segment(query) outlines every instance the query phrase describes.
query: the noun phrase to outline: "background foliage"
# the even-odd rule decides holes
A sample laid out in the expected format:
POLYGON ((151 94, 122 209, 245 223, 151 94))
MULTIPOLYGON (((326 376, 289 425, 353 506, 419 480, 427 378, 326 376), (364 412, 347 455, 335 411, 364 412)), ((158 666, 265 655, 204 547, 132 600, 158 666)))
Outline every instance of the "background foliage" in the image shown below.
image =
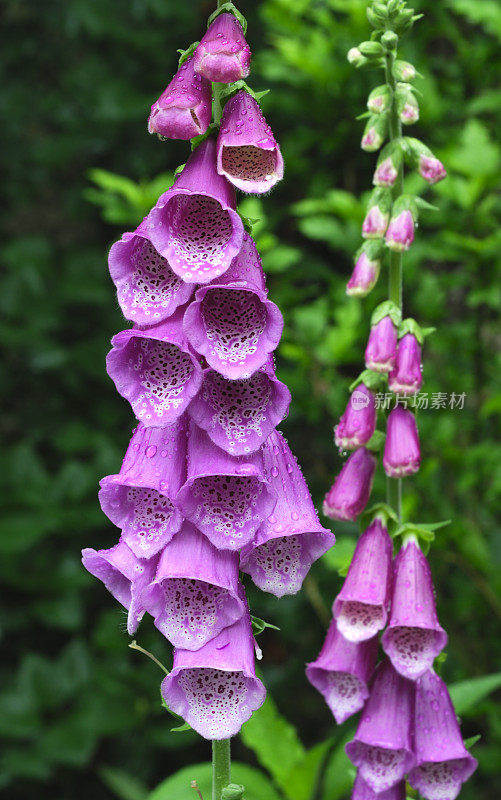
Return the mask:
MULTIPOLYGON (((207 745, 192 733, 175 733, 159 702, 160 670, 140 654, 128 649, 123 615, 102 587, 84 573, 78 560, 81 546, 110 547, 117 533, 97 509, 96 488, 100 476, 117 470, 133 425, 129 406, 118 397, 103 368, 109 337, 123 326, 106 268, 106 247, 146 212, 185 155, 185 144, 160 142, 146 134, 146 112, 175 69, 175 50, 198 38, 213 4, 207 0, 178 3, 171 0, 7 0, 2 4, 3 140, 3 271, 0 294, 4 400, 0 454, 5 511, 0 526, 0 576, 5 589, 0 612, 2 659, 0 687, 1 787, 8 798, 80 798, 142 800, 163 780, 184 766, 207 760, 207 745)), ((498 503, 501 489, 500 384, 501 229, 499 52, 501 43, 501 13, 497 0, 416 0, 416 10, 426 13, 402 52, 424 75, 421 120, 416 131, 447 165, 450 178, 428 193, 441 212, 423 215, 417 243, 405 261, 405 311, 439 331, 426 342, 425 389, 431 392, 467 392, 466 409, 423 411, 419 419, 426 458, 419 476, 405 483, 405 512, 424 521, 452 518, 454 523, 440 532, 431 554, 441 620, 451 635, 443 674, 449 684, 497 672, 500 663, 501 571, 498 503)), ((347 385, 359 371, 370 311, 384 294, 384 280, 364 305, 344 293, 375 160, 357 147, 362 124, 354 121, 376 76, 354 71, 344 59, 347 49, 366 37, 365 0, 250 0, 239 4, 249 20, 249 40, 254 53, 253 87, 274 89, 262 102, 286 157, 286 179, 264 203, 250 198, 241 203, 248 216, 261 219, 255 229, 273 299, 285 310, 286 326, 277 366, 294 395, 291 413, 283 428, 303 467, 318 503, 340 465, 330 432, 346 401, 347 385)), ((281 600, 251 590, 252 611, 282 628, 262 634, 264 677, 273 699, 249 722, 235 748, 235 777, 248 785, 248 800, 335 800, 346 796, 351 774, 341 751, 349 726, 337 730, 323 701, 305 681, 302 665, 315 657, 323 637, 326 611, 341 583, 337 573, 353 549, 355 527, 339 523, 337 547, 318 564, 300 596, 281 600), (282 737, 282 753, 270 760, 270 746, 282 737), (273 776, 273 786, 255 769, 258 763, 273 776)), ((462 794, 465 800, 495 798, 501 746, 501 719, 490 691, 500 682, 495 676, 488 684, 467 682, 457 688, 465 736, 483 735, 474 750, 482 766, 462 794)), ((178 774, 153 792, 151 800, 194 800, 188 782, 195 775, 206 786, 206 767, 178 774)), ((140 629, 139 642, 169 663, 169 648, 150 624, 140 629)), ((383 497, 381 476, 374 496, 383 497)))

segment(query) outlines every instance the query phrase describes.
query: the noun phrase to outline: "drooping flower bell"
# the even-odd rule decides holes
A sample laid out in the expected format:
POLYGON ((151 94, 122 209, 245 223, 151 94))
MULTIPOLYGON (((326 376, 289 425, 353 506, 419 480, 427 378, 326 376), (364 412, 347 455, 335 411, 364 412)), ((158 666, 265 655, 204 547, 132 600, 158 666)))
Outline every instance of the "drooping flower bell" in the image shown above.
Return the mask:
POLYGON ((378 647, 377 637, 358 643, 349 642, 339 631, 333 618, 323 646, 317 659, 306 666, 306 675, 309 681, 323 696, 338 724, 342 724, 345 720, 361 709, 369 695, 368 685, 376 663, 378 647))
POLYGON ((346 752, 353 764, 357 766, 361 777, 377 795, 398 785, 406 774, 415 764, 412 743, 414 684, 404 678, 394 670, 389 660, 385 660, 377 667, 369 698, 364 708, 354 739, 346 745, 346 752))
POLYGON ((383 465, 386 475, 393 478, 401 478, 415 473, 419 470, 421 458, 418 430, 414 414, 409 410, 398 406, 390 412, 388 417, 383 459, 383 465))
POLYGON ((147 230, 147 221, 143 220, 135 231, 124 233, 121 239, 112 245, 109 255, 109 271, 117 290, 117 298, 122 312, 126 318, 141 326, 157 324, 173 314, 178 307, 185 304, 190 298, 193 292, 193 286, 184 282, 171 268, 167 260, 160 255, 151 243, 147 230))
POLYGON ((148 233, 155 248, 169 263, 173 271, 187 283, 207 283, 223 274, 242 247, 244 229, 242 221, 235 209, 236 201, 234 189, 216 170, 216 141, 209 137, 196 148, 172 187, 161 196, 147 218, 148 233))
POLYGON ((156 626, 175 647, 191 650, 197 650, 242 616, 245 606, 239 594, 238 577, 238 555, 228 550, 220 550, 214 547, 205 536, 189 523, 185 522, 179 532, 165 547, 160 557, 154 580, 144 591, 141 598, 145 608, 154 617, 156 626))
POLYGON ((387 228, 390 216, 391 196, 389 189, 378 187, 372 192, 368 205, 367 213, 363 222, 362 229, 362 236, 367 239, 372 238, 382 238, 387 228))
POLYGON ((249 613, 247 609, 242 617, 197 651, 178 649, 174 651, 173 668, 164 679, 161 686, 162 695, 169 708, 184 719, 204 738, 217 740, 228 738, 236 734, 251 715, 265 701, 266 689, 255 673, 254 644, 249 613))
POLYGON ((344 520, 355 520, 364 509, 369 499, 377 462, 375 455, 363 446, 351 454, 337 476, 333 485, 326 495, 323 504, 323 511, 325 515, 333 519, 344 520))
POLYGON ((230 456, 213 443, 206 433, 191 422, 189 430, 187 469, 187 480, 178 494, 178 502, 183 515, 200 529, 216 547, 222 549, 239 550, 254 537, 263 520, 272 513, 276 503, 276 497, 266 478, 260 451, 241 457, 230 456))
POLYGON ((416 683, 415 720, 414 733, 416 764, 408 776, 409 784, 428 800, 454 800, 458 797, 463 783, 469 779, 479 764, 464 746, 456 715, 446 686, 433 670, 428 670, 416 683))
POLYGON ((389 387, 394 393, 407 395, 417 393, 420 389, 422 385, 422 378, 421 359, 422 355, 420 343, 413 333, 408 332, 399 339, 398 343, 394 368, 389 375, 388 382, 389 387))
POLYGON ((202 379, 202 371, 198 361, 190 351, 182 326, 184 309, 180 308, 169 318, 158 325, 147 329, 133 328, 118 333, 112 339, 112 348, 107 357, 107 370, 119 393, 129 401, 136 416, 146 427, 157 427, 171 423, 183 413, 191 400, 198 392, 202 379))
POLYGON ((204 133, 210 124, 212 112, 212 89, 210 81, 194 72, 194 58, 191 57, 184 62, 157 101, 152 105, 148 125, 148 133, 156 133, 163 138, 187 140, 204 133))
POLYGON ((220 83, 231 83, 246 78, 249 74, 250 68, 251 52, 244 35, 241 25, 234 15, 230 13, 223 13, 218 15, 210 25, 200 42, 195 52, 194 59, 194 68, 197 73, 210 81, 220 83))
POLYGON ((372 324, 368 341, 365 352, 365 363, 367 368, 379 373, 389 373, 394 367, 396 358, 398 334, 397 328, 389 315, 386 315, 376 322, 372 324))
POLYGON ((447 635, 439 623, 436 611, 431 571, 426 558, 415 541, 410 540, 401 548, 394 562, 393 584, 390 619, 382 638, 382 644, 395 669, 405 677, 414 680, 424 674, 433 664, 434 660, 447 644, 447 635))
POLYGON ((259 194, 269 191, 283 176, 284 168, 282 154, 271 129, 267 123, 257 102, 246 90, 241 90, 228 100, 224 108, 217 144, 217 172, 224 176, 235 186, 243 192, 259 194))
POLYGON ((271 356, 267 363, 248 379, 228 380, 210 367, 205 370, 200 391, 188 406, 188 413, 198 426, 207 432, 213 442, 228 453, 237 456, 249 454, 258 450, 271 432, 287 415, 291 397, 287 386, 276 378, 271 356))
POLYGON ((132 437, 119 474, 107 476, 101 480, 99 498, 102 510, 122 532, 122 539, 138 558, 150 558, 161 550, 181 527, 182 518, 176 503, 177 494, 185 479, 186 443, 186 418, 181 418, 164 428, 148 428, 140 424, 132 437))
POLYGON ((353 789, 351 800, 406 800, 405 779, 385 791, 377 793, 366 783, 362 777, 360 772, 357 772, 353 789))
POLYGON ((241 550, 240 569, 251 576, 254 583, 261 589, 280 597, 298 592, 313 562, 321 556, 334 544, 335 538, 332 532, 322 527, 319 521, 307 486, 299 466, 286 441, 278 431, 272 431, 262 449, 264 469, 271 489, 277 498, 276 505, 257 532, 254 540, 241 550))
POLYGON ((205 358, 210 366, 225 377, 231 379, 247 378, 266 363, 270 353, 278 346, 283 328, 283 319, 279 309, 273 302, 267 299, 261 263, 256 247, 250 235, 245 234, 242 249, 223 276, 210 284, 197 290, 194 301, 187 308, 183 324, 185 333, 192 347, 205 358))
POLYGON ((355 449, 368 443, 375 431, 377 414, 374 394, 364 383, 360 383, 352 393, 345 410, 334 430, 336 446, 344 450, 355 449))
POLYGON ((378 279, 381 267, 381 246, 379 242, 374 240, 368 240, 364 244, 357 252, 355 256, 355 266, 346 288, 346 294, 350 296, 363 297, 367 296, 374 287, 378 279))
POLYGON ((85 548, 82 552, 82 563, 89 573, 99 579, 118 602, 128 610, 127 629, 130 636, 135 632, 146 610, 142 600, 142 593, 154 576, 158 558, 142 559, 136 557, 125 542, 121 541, 116 545, 109 549, 96 550, 91 548, 85 548))
POLYGON ((386 528, 378 517, 368 527, 358 541, 349 569, 342 587, 333 604, 333 614, 340 632, 348 641, 359 642, 372 638, 386 626, 391 588, 392 542, 386 528))

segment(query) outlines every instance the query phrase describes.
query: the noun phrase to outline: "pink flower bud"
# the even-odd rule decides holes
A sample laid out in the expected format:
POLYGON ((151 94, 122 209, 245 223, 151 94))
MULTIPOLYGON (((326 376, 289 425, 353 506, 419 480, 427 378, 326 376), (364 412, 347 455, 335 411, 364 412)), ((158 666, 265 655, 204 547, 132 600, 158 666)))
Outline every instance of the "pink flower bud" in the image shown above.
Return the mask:
POLYGON ((383 211, 378 206, 374 206, 369 209, 362 226, 362 236, 365 238, 380 238, 384 235, 388 225, 389 217, 389 212, 383 211))
POLYGON ((389 249, 398 252, 407 251, 414 240, 414 222, 412 212, 408 209, 404 209, 396 215, 391 217, 386 233, 385 241, 389 249))
POLYGON ((385 138, 378 131, 375 126, 370 126, 364 133, 363 137, 361 141, 361 148, 366 151, 369 152, 377 151, 381 146, 385 138))
POLYGON ((365 353, 365 363, 367 368, 376 372, 385 373, 390 372, 393 368, 395 364, 397 345, 397 330, 390 317, 385 315, 377 324, 372 326, 368 342, 365 353))
POLYGON ((346 295, 353 296, 364 297, 368 295, 375 285, 379 277, 381 262, 379 258, 371 258, 367 252, 362 251, 356 261, 354 269, 346 288, 346 295))
POLYGON ((390 413, 387 423, 387 432, 384 451, 383 464, 386 475, 393 478, 398 478, 413 474, 419 470, 421 458, 418 432, 414 414, 409 410, 397 406, 390 413))
POLYGON ((212 82, 231 83, 245 78, 249 75, 251 55, 250 49, 245 39, 241 25, 232 13, 222 13, 212 22, 197 48, 194 58, 194 67, 196 72, 212 82))
POLYGON ((332 519, 349 520, 355 520, 366 506, 370 496, 377 460, 373 453, 362 446, 350 456, 337 476, 333 485, 326 495, 323 506, 324 514, 332 519))
POLYGON ((166 138, 186 140, 204 133, 207 129, 211 119, 212 107, 210 82, 194 73, 194 59, 190 58, 182 64, 178 71, 159 98, 151 107, 151 111, 148 123, 148 131, 166 138))
POLYGON ((344 413, 335 429, 335 444, 342 449, 354 449, 368 443, 374 432, 376 424, 376 414, 375 399, 373 394, 363 383, 358 385, 351 395, 344 413))
POLYGON ((392 187, 394 184, 398 176, 398 170, 395 165, 391 156, 388 156, 378 165, 374 174, 373 181, 374 185, 385 187, 392 187))
POLYGON ((420 390, 422 383, 421 360, 421 347, 415 336, 411 333, 407 333, 399 341, 397 350, 395 366, 389 376, 389 387, 393 392, 401 394, 414 394, 420 390))
POLYGON ((420 175, 430 184, 434 184, 445 178, 447 173, 443 165, 440 160, 433 156, 421 155, 419 162, 419 167, 418 167, 420 175))

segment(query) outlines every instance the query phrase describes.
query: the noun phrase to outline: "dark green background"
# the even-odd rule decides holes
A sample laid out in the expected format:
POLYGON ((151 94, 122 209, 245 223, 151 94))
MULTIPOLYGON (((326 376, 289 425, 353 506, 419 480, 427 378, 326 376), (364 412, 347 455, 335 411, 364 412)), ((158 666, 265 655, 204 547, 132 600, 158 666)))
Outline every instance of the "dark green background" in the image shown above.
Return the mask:
MULTIPOLYGON (((6 0, 2 5, 2 222, 3 271, 0 288, 3 402, 1 464, 5 511, 0 529, 1 627, 0 733, 2 744, 0 779, 6 798, 116 798, 110 767, 135 777, 118 796, 134 800, 180 766, 207 758, 207 745, 193 734, 175 734, 159 702, 160 671, 144 657, 128 649, 124 614, 98 582, 85 575, 78 558, 82 546, 109 547, 118 535, 97 508, 96 489, 100 476, 117 470, 133 426, 129 405, 117 395, 103 368, 110 336, 124 326, 107 272, 106 250, 123 229, 130 229, 163 187, 156 178, 186 160, 186 143, 161 143, 146 133, 148 106, 160 94, 176 67, 176 49, 199 37, 214 3, 197 0, 6 0), (141 186, 97 175, 101 188, 90 182, 93 167, 125 176, 141 186)), ((400 51, 422 72, 421 122, 413 129, 447 164, 449 179, 426 195, 441 211, 423 213, 415 245, 405 261, 405 311, 438 331, 426 342, 424 378, 428 392, 467 392, 465 409, 423 411, 419 418, 424 457, 420 475, 405 482, 404 513, 416 521, 454 520, 438 534, 430 558, 436 583, 440 619, 451 635, 443 676, 450 682, 499 671, 501 604, 499 502, 501 488, 500 413, 501 198, 499 129, 501 125, 501 10, 496 0, 416 0, 416 11, 426 13, 400 51)), ((287 320, 277 365, 293 394, 291 413, 283 428, 305 471, 318 506, 341 462, 332 442, 332 428, 347 399, 347 386, 360 370, 370 311, 385 294, 385 274, 373 295, 362 303, 344 296, 363 213, 363 199, 370 187, 374 158, 358 148, 363 123, 354 120, 379 77, 349 67, 345 52, 367 36, 364 0, 267 0, 239 3, 249 22, 249 42, 254 53, 253 88, 273 88, 262 104, 282 147, 286 163, 285 181, 266 199, 244 201, 244 212, 261 220, 255 230, 272 294, 287 320)), ((262 634, 264 678, 282 713, 295 724, 308 747, 329 735, 340 737, 322 700, 305 681, 302 665, 316 655, 323 636, 322 614, 341 584, 337 572, 353 545, 355 526, 337 524, 338 547, 311 571, 313 580, 299 596, 281 600, 250 590, 253 613, 280 626, 281 631, 262 634)), ((481 702, 463 721, 464 736, 483 734, 474 751, 482 766, 462 795, 465 800, 494 800, 501 753, 501 721, 494 696, 481 702)), ((169 647, 148 621, 138 632, 138 641, 168 663, 169 647)), ((253 753, 238 742, 234 749, 240 760, 255 763, 253 753)), ((379 474, 373 497, 383 499, 384 481, 379 474)), ((425 183, 412 176, 409 187, 423 193, 425 183)))

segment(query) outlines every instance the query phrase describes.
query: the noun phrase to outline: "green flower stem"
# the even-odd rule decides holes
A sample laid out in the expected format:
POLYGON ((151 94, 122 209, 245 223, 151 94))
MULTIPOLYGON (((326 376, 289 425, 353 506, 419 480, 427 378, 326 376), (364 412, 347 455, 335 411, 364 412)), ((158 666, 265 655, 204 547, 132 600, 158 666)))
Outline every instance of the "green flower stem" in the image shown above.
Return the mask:
POLYGON ((222 83, 212 83, 212 91, 213 101, 212 106, 213 122, 219 125, 222 117, 223 107, 221 101, 221 91, 226 85, 222 83))
MULTIPOLYGON (((390 89, 392 98, 389 122, 389 136, 390 142, 402 136, 401 122, 398 114, 395 95, 396 87, 396 81, 393 74, 393 66, 395 59, 395 52, 389 52, 385 58, 385 72, 386 82, 390 89)), ((402 272, 403 258, 402 253, 390 251, 389 267, 388 298, 402 311, 402 272)), ((387 502, 395 511, 401 520, 402 479, 387 478, 387 502)), ((398 176, 393 189, 394 200, 403 193, 404 183, 403 163, 399 167, 398 176)))
POLYGON ((231 782, 231 764, 230 739, 213 740, 212 745, 212 800, 221 800, 222 792, 225 787, 231 782))

